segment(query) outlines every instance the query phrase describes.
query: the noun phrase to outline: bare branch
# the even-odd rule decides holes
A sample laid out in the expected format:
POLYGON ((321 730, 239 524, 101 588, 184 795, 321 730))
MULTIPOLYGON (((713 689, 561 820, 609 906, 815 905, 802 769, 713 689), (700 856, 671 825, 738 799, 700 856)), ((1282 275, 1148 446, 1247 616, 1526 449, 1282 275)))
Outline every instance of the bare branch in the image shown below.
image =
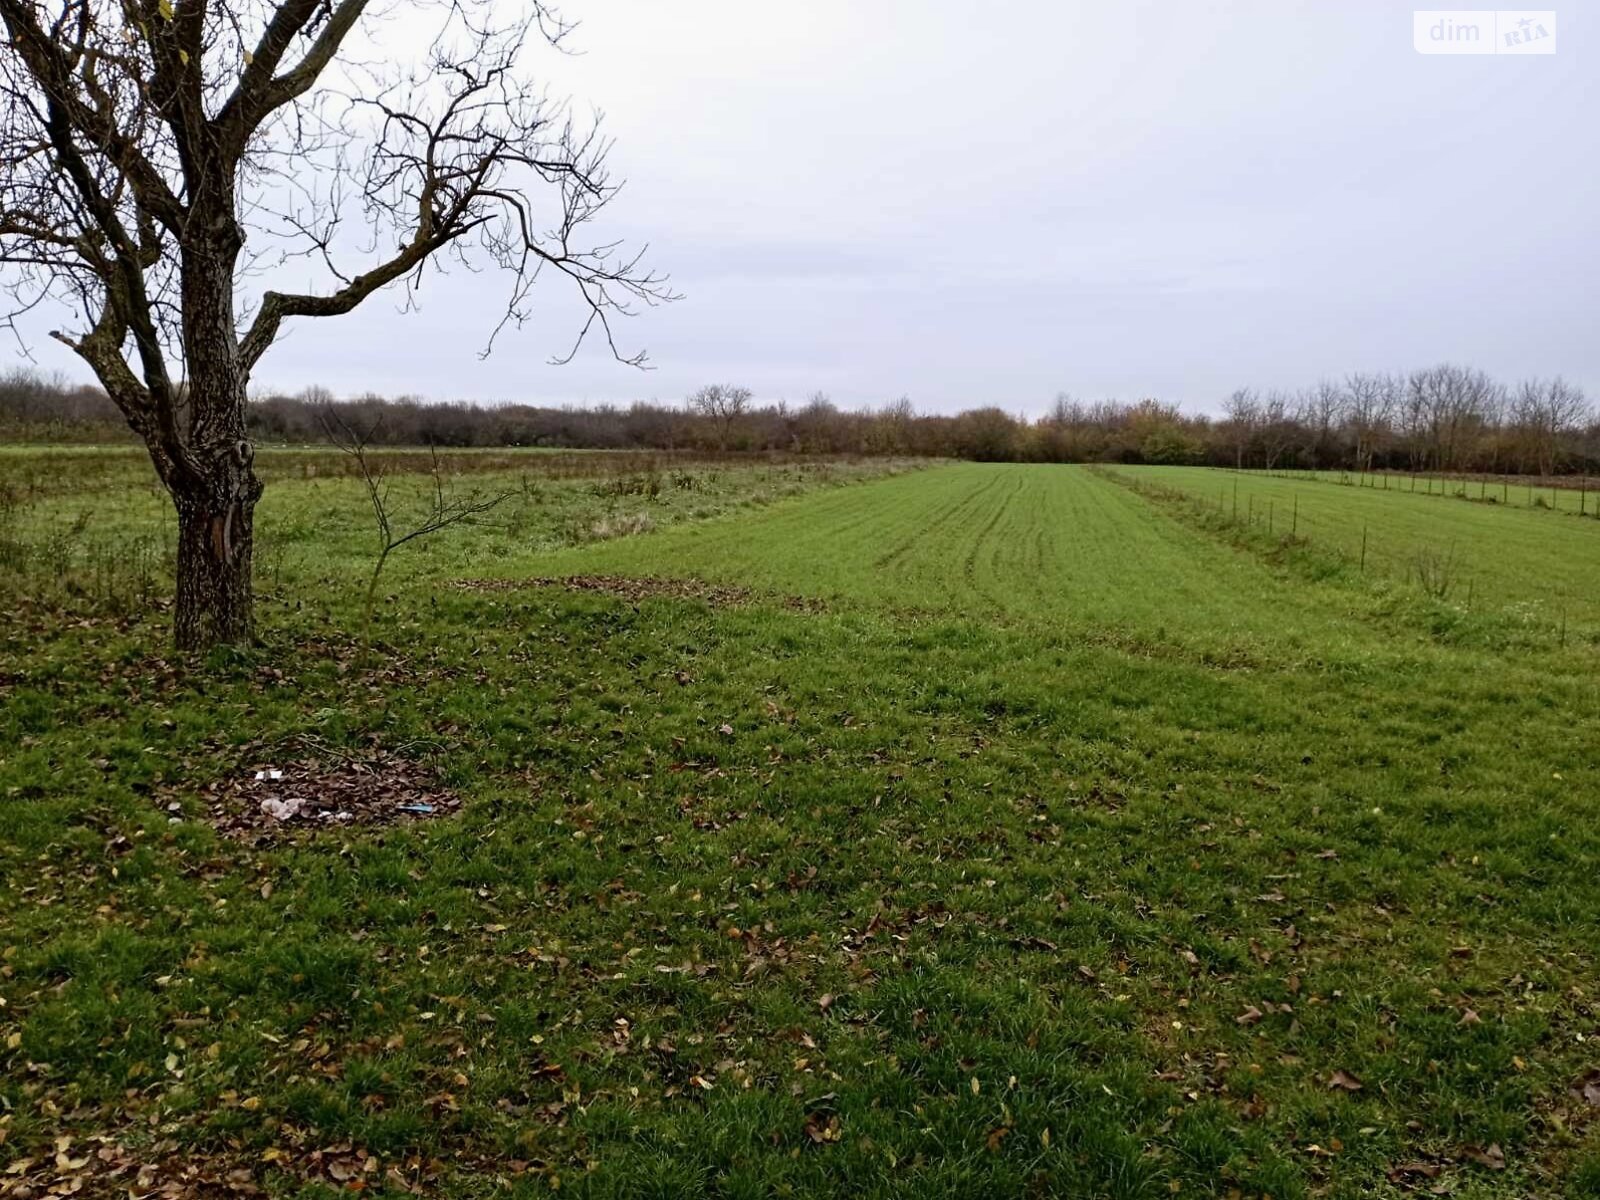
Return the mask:
POLYGON ((368 452, 382 421, 382 413, 365 429, 352 425, 338 407, 324 403, 317 416, 330 442, 350 456, 363 482, 373 511, 380 544, 366 590, 363 613, 363 638, 370 623, 372 605, 378 583, 389 557, 400 547, 453 526, 472 523, 518 493, 518 489, 505 489, 489 493, 472 492, 456 497, 446 483, 437 447, 430 443, 432 493, 429 505, 410 526, 397 529, 384 482, 384 472, 368 452))

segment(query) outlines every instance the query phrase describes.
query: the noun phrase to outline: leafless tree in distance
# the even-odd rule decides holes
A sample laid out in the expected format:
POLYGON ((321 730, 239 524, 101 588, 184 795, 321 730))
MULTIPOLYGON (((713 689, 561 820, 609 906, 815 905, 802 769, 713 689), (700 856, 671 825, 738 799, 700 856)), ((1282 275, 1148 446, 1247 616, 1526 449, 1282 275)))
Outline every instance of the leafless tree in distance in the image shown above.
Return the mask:
POLYGON ((1545 476, 1553 474, 1558 463, 1562 444, 1591 418, 1592 411, 1582 390, 1559 377, 1549 379, 1534 379, 1521 384, 1510 402, 1511 414, 1521 433, 1527 457, 1531 458, 1538 474, 1545 476))
POLYGON ((1447 471, 1458 469, 1484 427, 1497 420, 1504 401, 1504 389, 1481 371, 1452 364, 1442 364, 1435 367, 1414 371, 1407 376, 1403 409, 1407 430, 1421 450, 1421 467, 1447 471))
POLYGON ((1347 376, 1343 390, 1343 418, 1349 433, 1354 439, 1355 467, 1359 474, 1371 471, 1374 456, 1383 448, 1392 431, 1399 409, 1402 383, 1390 374, 1357 372, 1347 376))
POLYGON ((1293 419, 1305 432, 1313 462, 1328 456, 1340 418, 1343 402, 1342 392, 1337 384, 1325 379, 1298 394, 1293 419))
POLYGON ((1259 407, 1259 437, 1263 448, 1265 468, 1269 471, 1274 470, 1284 455, 1294 443, 1297 431, 1291 412, 1291 398, 1284 392, 1275 389, 1269 391, 1259 407))
POLYGON ((538 42, 560 42, 569 29, 541 0, 397 0, 383 6, 350 0, 0 0, 7 44, 0 51, 0 278, 10 298, 9 321, 42 305, 63 301, 76 311, 75 329, 53 334, 83 358, 144 444, 176 507, 179 524, 175 639, 185 650, 251 638, 253 513, 262 490, 245 424, 247 382, 287 319, 343 315, 389 284, 413 292, 430 265, 492 266, 505 272, 507 303, 496 331, 525 321, 540 275, 565 277, 587 308, 579 337, 599 329, 618 358, 638 364, 611 340, 612 318, 671 296, 664 281, 615 244, 586 238, 587 228, 617 193, 606 168, 608 143, 546 99, 525 73, 525 51, 538 42), (355 49, 401 23, 432 22, 427 60, 408 72, 390 51, 355 49), (305 259, 327 283, 307 292, 250 291, 249 279, 289 258, 305 259))
POLYGON ((733 427, 749 409, 753 398, 750 388, 724 384, 712 384, 700 388, 687 399, 691 410, 714 421, 718 429, 719 449, 727 450, 733 427))
POLYGON ((1248 388, 1240 388, 1231 393, 1224 402, 1224 415, 1231 434, 1235 452, 1235 467, 1242 470, 1246 452, 1255 436, 1261 421, 1261 406, 1256 391, 1248 388))

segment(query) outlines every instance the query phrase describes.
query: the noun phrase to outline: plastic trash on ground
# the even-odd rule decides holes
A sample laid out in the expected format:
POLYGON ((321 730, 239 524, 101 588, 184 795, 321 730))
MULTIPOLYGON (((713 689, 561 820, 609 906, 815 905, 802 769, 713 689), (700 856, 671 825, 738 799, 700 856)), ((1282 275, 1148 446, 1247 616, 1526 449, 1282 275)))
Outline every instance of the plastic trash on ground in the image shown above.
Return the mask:
POLYGON ((275 797, 271 797, 261 801, 261 810, 270 817, 279 821, 287 821, 298 815, 304 806, 305 801, 297 798, 288 800, 282 800, 275 797))

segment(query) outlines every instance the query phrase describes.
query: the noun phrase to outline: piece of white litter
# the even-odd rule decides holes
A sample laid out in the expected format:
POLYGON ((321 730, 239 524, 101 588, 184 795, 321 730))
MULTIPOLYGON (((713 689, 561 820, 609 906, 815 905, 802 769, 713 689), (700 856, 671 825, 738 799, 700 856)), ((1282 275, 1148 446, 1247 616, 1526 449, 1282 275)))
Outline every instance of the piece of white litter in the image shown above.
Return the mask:
POLYGON ((263 770, 258 770, 255 774, 254 778, 258 781, 271 780, 279 780, 283 778, 283 773, 281 769, 271 768, 263 770))
POLYGON ((261 810, 267 815, 279 821, 285 821, 294 817, 301 812, 305 802, 301 799, 291 799, 286 801, 275 798, 268 798, 261 802, 261 810))

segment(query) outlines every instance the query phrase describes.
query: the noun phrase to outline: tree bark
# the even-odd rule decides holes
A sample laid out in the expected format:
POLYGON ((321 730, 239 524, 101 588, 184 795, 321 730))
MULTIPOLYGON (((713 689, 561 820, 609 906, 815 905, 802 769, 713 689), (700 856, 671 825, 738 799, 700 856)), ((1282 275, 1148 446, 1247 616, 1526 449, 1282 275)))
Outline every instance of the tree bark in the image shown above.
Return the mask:
POLYGON ((174 635, 177 648, 186 651, 204 650, 219 644, 241 644, 250 641, 254 632, 252 575, 254 498, 247 490, 246 497, 220 501, 204 497, 175 496, 179 528, 174 635))
POLYGON ((253 639, 253 513, 263 487, 253 471, 254 450, 246 435, 246 381, 233 322, 233 279, 235 260, 242 239, 230 210, 213 212, 198 203, 191 217, 211 236, 198 238, 182 250, 182 292, 188 389, 179 407, 187 409, 190 469, 175 473, 168 484, 180 519, 174 639, 179 650, 203 650, 219 644, 243 644, 253 639))

